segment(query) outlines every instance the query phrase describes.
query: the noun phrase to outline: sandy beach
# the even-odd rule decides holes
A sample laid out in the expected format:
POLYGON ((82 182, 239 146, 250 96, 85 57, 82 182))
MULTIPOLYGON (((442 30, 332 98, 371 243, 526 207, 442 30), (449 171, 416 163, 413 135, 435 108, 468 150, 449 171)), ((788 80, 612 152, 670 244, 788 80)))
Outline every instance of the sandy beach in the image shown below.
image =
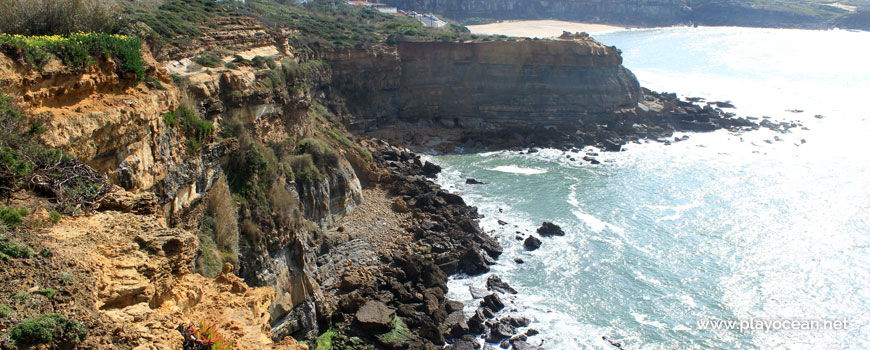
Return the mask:
POLYGON ((621 30, 628 29, 624 27, 610 25, 572 22, 554 20, 529 20, 527 21, 509 21, 480 25, 472 25, 466 26, 475 34, 485 34, 502 35, 522 37, 530 37, 547 38, 561 35, 563 31, 576 32, 586 32, 591 34, 621 30))

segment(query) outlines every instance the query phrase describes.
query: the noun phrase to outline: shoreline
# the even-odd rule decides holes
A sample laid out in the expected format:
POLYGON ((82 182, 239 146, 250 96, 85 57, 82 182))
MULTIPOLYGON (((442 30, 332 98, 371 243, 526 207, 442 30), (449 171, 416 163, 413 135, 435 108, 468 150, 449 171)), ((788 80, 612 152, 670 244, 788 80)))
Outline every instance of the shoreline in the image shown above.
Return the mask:
POLYGON ((482 35, 503 35, 511 37, 550 38, 558 37, 564 31, 573 32, 585 32, 592 35, 631 30, 663 29, 680 28, 732 28, 800 30, 813 31, 828 31, 839 30, 853 32, 863 32, 863 30, 837 27, 825 28, 771 27, 727 26, 713 26, 705 25, 693 26, 689 25, 655 26, 651 27, 639 26, 629 26, 555 20, 505 20, 499 22, 477 25, 470 25, 466 26, 473 34, 482 35))

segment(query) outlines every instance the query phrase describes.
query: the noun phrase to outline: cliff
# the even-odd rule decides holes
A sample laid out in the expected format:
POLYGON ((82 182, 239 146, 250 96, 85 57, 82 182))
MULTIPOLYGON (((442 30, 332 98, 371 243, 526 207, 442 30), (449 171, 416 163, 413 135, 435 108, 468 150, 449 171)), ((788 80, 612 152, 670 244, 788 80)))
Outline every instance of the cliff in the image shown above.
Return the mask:
POLYGON ((867 27, 868 21, 855 16, 849 11, 822 2, 799 0, 763 3, 739 0, 719 1, 695 0, 646 0, 634 1, 558 0, 554 1, 534 0, 497 0, 491 1, 469 0, 389 0, 385 2, 407 10, 432 12, 459 20, 473 18, 495 20, 528 19, 555 19, 571 21, 614 24, 628 26, 661 26, 684 25, 769 27, 804 28, 829 28, 836 27, 861 29, 867 27))
POLYGON ((397 50, 402 61, 402 75, 399 88, 399 119, 410 121, 434 121, 447 125, 458 123, 471 126, 496 125, 516 125, 532 123, 573 123, 587 114, 606 113, 635 107, 640 97, 640 87, 634 75, 623 67, 620 53, 615 47, 607 47, 591 39, 581 41, 571 40, 467 43, 401 43, 397 50))
MULTIPOLYGON (((364 132, 407 146, 451 150, 457 146, 503 148, 535 145, 561 147, 596 145, 612 151, 637 138, 662 138, 676 131, 752 127, 745 120, 726 118, 710 105, 703 107, 641 89, 635 77, 623 67, 619 50, 582 37, 575 40, 492 42, 404 42, 396 46, 324 47, 310 41, 287 42, 286 32, 265 29, 255 21, 232 21, 248 32, 241 38, 218 28, 196 41, 203 46, 175 52, 179 60, 156 62, 143 46, 144 81, 122 72, 115 57, 95 57, 95 63, 81 68, 65 67, 56 57, 37 69, 11 52, 0 55, 0 90, 17 102, 23 111, 0 104, 6 138, 0 140, 3 162, 37 162, 58 149, 66 154, 58 162, 93 172, 99 183, 68 182, 75 200, 109 184, 113 190, 85 205, 61 207, 63 198, 37 191, 38 177, 18 184, 0 176, 0 194, 38 214, 8 231, 10 238, 48 253, 16 255, 1 276, 6 282, 0 293, 6 300, 31 290, 57 289, 64 297, 15 301, 8 317, 0 318, 2 328, 52 310, 61 310, 93 328, 91 338, 70 343, 85 348, 179 348, 183 340, 176 327, 206 321, 216 324, 241 348, 305 349, 290 337, 314 343, 320 337, 351 348, 431 349, 493 329, 492 310, 472 324, 466 322, 463 305, 447 298, 447 277, 458 272, 473 275, 486 272, 502 252, 497 242, 479 229, 477 210, 430 181, 441 169, 406 149, 351 134, 364 132), (243 48, 219 56, 209 69, 193 63, 200 48, 236 45, 243 48), (52 275, 67 269, 79 283, 52 275), (46 219, 53 208, 64 212, 52 224, 46 219), (9 144, 31 138, 34 144, 9 144), (274 43, 258 47, 268 36, 274 43)), ((38 171, 59 171, 54 162, 38 171)), ((498 295, 486 299, 495 306, 498 295)))
POLYGON ((387 3, 402 9, 421 11, 430 11, 451 18, 459 19, 472 18, 513 19, 556 19, 572 21, 600 22, 607 23, 644 26, 662 26, 685 22, 691 12, 684 0, 601 1, 583 0, 579 1, 507 0, 486 1, 480 0, 388 0, 387 3))

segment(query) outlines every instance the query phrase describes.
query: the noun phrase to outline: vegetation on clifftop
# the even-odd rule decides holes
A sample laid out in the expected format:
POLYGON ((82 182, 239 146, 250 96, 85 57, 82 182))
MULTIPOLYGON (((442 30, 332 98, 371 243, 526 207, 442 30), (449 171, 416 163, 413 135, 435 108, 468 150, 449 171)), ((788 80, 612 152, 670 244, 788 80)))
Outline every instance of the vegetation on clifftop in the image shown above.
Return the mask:
POLYGON ((52 58, 57 58, 66 66, 76 69, 83 69, 97 63, 97 58, 117 61, 122 72, 134 75, 136 80, 143 80, 145 76, 144 60, 140 51, 141 43, 139 38, 130 36, 99 33, 72 33, 74 34, 33 36, 0 34, 0 50, 39 70, 52 58))

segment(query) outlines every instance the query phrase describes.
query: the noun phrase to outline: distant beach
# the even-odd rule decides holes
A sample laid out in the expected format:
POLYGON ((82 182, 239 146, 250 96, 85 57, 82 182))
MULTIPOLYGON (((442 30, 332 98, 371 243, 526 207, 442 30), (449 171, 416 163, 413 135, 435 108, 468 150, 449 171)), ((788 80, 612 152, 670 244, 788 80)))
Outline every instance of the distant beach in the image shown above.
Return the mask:
POLYGON ((475 34, 480 34, 503 35, 521 37, 532 37, 547 38, 561 35, 563 31, 576 32, 586 32, 591 34, 629 29, 628 28, 619 26, 552 20, 530 20, 526 21, 509 21, 480 25, 472 25, 466 26, 475 34))

